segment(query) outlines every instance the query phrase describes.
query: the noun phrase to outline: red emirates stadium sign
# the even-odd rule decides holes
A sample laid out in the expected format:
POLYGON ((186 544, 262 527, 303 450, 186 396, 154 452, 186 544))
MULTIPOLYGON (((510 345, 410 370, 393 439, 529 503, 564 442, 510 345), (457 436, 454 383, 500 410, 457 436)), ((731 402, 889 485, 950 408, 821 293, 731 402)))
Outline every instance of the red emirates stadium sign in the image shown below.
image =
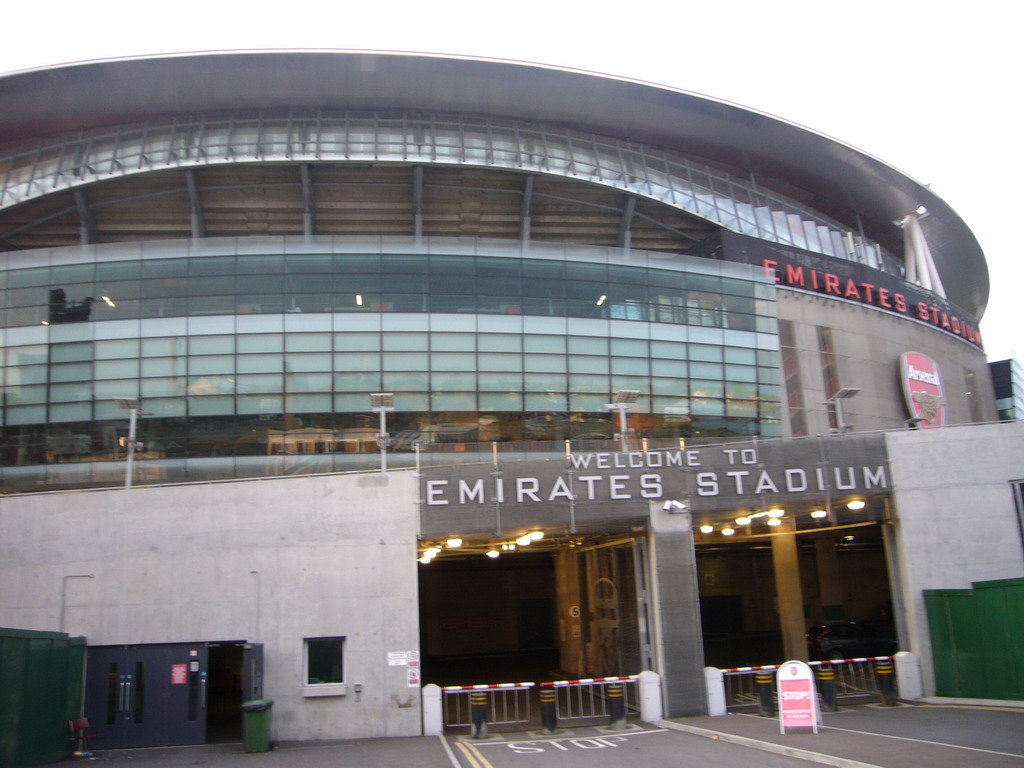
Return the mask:
POLYGON ((901 382, 908 410, 912 419, 916 419, 920 428, 933 428, 945 426, 946 420, 946 400, 939 366, 933 359, 919 352, 908 352, 901 355, 900 362, 901 382))

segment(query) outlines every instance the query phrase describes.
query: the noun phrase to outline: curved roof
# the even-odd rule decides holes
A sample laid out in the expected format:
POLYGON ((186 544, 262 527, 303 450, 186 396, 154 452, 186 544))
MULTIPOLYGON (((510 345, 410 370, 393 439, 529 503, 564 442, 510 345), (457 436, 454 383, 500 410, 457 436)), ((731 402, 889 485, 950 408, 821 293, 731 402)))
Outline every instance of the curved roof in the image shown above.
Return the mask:
POLYGON ((135 122, 169 114, 290 109, 394 110, 465 113, 566 125, 603 135, 645 143, 728 166, 736 173, 755 176, 758 183, 856 227, 858 215, 866 235, 896 253, 902 253, 902 232, 891 222, 923 205, 932 214, 921 223, 951 301, 980 318, 989 294, 988 270, 979 243, 961 218, 927 187, 885 163, 839 141, 769 115, 701 95, 635 81, 577 71, 511 62, 402 53, 317 51, 258 51, 188 54, 79 63, 20 72, 0 77, 0 142, 11 143, 88 128, 135 122))

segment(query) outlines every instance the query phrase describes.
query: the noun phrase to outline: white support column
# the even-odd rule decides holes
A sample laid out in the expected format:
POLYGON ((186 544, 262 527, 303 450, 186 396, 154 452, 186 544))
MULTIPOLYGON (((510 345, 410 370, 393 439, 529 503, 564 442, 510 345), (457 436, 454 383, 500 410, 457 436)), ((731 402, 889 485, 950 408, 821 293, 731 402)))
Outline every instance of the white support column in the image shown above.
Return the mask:
POLYGON ((435 684, 428 684, 421 689, 422 702, 423 736, 429 736, 441 735, 443 730, 442 692, 440 687, 435 684))
POLYGON ((724 674, 721 669, 714 667, 705 667, 704 671, 706 688, 708 716, 721 716, 727 714, 727 705, 724 681, 724 674))
POLYGON ((638 677, 640 712, 641 719, 645 722, 655 722, 663 718, 663 711, 661 687, 661 678, 657 673, 648 670, 640 673, 638 677))

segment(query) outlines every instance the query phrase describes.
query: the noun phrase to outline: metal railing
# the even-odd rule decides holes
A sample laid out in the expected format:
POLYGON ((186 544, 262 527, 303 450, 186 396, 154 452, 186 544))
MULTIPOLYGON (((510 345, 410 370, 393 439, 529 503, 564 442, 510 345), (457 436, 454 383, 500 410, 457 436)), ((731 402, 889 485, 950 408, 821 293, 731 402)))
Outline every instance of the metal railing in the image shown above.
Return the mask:
POLYGON ((251 162, 375 162, 436 163, 503 168, 581 179, 659 201, 741 233, 835 257, 858 261, 898 274, 899 266, 882 248, 846 226, 803 205, 753 186, 747 179, 722 173, 702 164, 636 143, 546 126, 450 115, 385 117, 322 112, 313 115, 251 116, 227 115, 119 126, 91 131, 19 149, 0 161, 0 210, 55 192, 113 178, 168 169, 251 162))
POLYGON ((635 713, 639 711, 638 698, 638 675, 608 677, 559 681, 540 684, 544 687, 553 687, 557 693, 557 712, 559 721, 607 718, 611 715, 609 704, 610 700, 608 689, 614 686, 621 687, 625 696, 627 713, 635 713))
POLYGON ((535 684, 531 682, 495 684, 448 686, 442 688, 443 700, 443 722, 446 727, 471 726, 471 713, 470 696, 487 693, 487 723, 496 725, 525 724, 531 720, 531 704, 530 693, 535 684))
MULTIPOLYGON (((858 657, 849 659, 807 662, 816 671, 823 667, 830 667, 835 675, 836 699, 847 700, 878 695, 879 690, 876 675, 876 662, 891 662, 894 657, 888 656, 879 657, 858 657)), ((723 669, 727 710, 736 710, 759 705, 758 677, 773 676, 780 665, 757 666, 723 669)))

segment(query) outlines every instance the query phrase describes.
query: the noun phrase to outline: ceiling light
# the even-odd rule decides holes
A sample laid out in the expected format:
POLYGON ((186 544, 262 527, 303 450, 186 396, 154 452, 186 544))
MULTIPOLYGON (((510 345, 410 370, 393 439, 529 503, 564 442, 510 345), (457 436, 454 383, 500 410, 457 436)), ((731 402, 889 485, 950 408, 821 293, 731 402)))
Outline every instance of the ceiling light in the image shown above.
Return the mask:
POLYGON ((726 536, 730 536, 734 534, 735 530, 730 527, 726 527, 721 529, 722 535, 726 536))
POLYGON ((529 533, 526 535, 533 541, 538 541, 544 538, 544 532, 537 530, 529 533))
POLYGON ((606 295, 601 295, 596 302, 596 305, 599 306, 603 305, 607 297, 606 295))
POLYGON ((847 503, 848 509, 855 511, 861 510, 865 508, 866 502, 862 500, 854 500, 847 503))
POLYGON ((418 558, 418 562, 422 563, 423 564, 428 564, 431 562, 432 558, 425 554, 422 557, 418 558))
POLYGON ((767 515, 771 518, 778 518, 783 517, 785 513, 783 509, 779 508, 775 508, 767 510, 767 515))
POLYGON ((521 536, 515 540, 515 543, 520 546, 526 546, 530 545, 533 541, 529 534, 524 534, 526 535, 521 536))
POLYGON ((827 517, 827 511, 822 509, 815 509, 810 514, 812 518, 818 519, 827 517))
POLYGON ((743 526, 751 524, 752 521, 750 517, 744 516, 736 518, 735 523, 738 525, 743 526))
POLYGON ((777 517, 773 517, 768 520, 767 523, 770 526, 779 526, 782 524, 782 520, 777 517))
POLYGON ((461 547, 464 541, 460 538, 454 537, 446 540, 446 546, 452 549, 461 547))
POLYGON ((487 551, 486 556, 493 559, 500 556, 500 552, 494 549, 490 549, 492 550, 487 551))
POLYGON ((699 527, 700 532, 705 534, 712 533, 714 529, 713 525, 705 524, 699 527))
POLYGON ((116 305, 114 301, 107 296, 105 295, 100 297, 108 306, 112 307, 116 307, 116 305))

